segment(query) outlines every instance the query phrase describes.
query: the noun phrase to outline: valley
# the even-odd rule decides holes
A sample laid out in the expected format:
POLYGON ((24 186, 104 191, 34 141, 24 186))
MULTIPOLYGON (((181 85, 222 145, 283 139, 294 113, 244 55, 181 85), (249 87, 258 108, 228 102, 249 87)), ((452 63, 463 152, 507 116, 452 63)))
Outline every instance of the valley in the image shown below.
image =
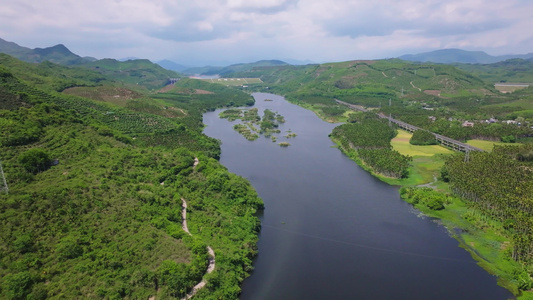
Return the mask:
POLYGON ((43 61, 21 61, 37 57, 29 48, 18 49, 20 55, 0 54, 0 160, 6 183, 0 186, 0 298, 13 299, 81 298, 88 299, 185 299, 254 299, 327 297, 332 292, 317 283, 329 279, 344 284, 335 287, 336 297, 388 299, 394 296, 381 290, 404 274, 406 279, 391 290, 411 299, 508 298, 531 299, 533 270, 532 202, 533 189, 533 69, 530 60, 516 58, 490 64, 441 64, 412 62, 396 59, 353 61, 295 66, 278 61, 264 61, 195 71, 220 75, 217 79, 195 80, 142 59, 124 60, 80 58, 61 45, 39 51, 43 61), (457 140, 463 152, 439 146, 429 137, 413 139, 424 130, 457 140), (445 286, 459 286, 463 280, 473 280, 468 288, 444 293, 445 286), (495 83, 529 83, 517 89, 497 89, 495 83), (419 129, 409 133, 401 129, 404 122, 419 129), (425 280, 419 291, 411 284, 425 280), (409 272, 407 262, 420 268, 409 272), (200 281, 206 285, 190 294, 200 281), (216 269, 209 264, 216 253, 216 269), (272 288, 264 291, 264 282, 272 283, 272 288), (359 288, 350 288, 354 281, 360 282, 359 288), (497 275, 499 287, 489 274, 497 275), (380 271, 395 267, 388 275, 380 271))

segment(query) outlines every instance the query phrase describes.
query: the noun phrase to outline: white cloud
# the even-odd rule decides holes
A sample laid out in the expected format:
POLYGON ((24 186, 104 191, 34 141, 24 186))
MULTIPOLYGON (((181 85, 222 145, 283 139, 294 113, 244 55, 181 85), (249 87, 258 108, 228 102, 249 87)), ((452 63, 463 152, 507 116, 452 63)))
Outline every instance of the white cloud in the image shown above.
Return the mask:
POLYGON ((361 58, 379 58, 446 47, 457 47, 502 53, 533 52, 533 38, 531 14, 533 3, 525 0, 498 1, 494 0, 407 0, 403 1, 387 0, 364 1, 360 0, 197 0, 193 1, 161 0, 106 0, 78 1, 56 0, 44 1, 22 0, 0 0, 0 37, 30 47, 42 47, 62 43, 77 53, 99 57, 115 57, 136 56, 154 59, 171 58, 179 62, 184 61, 216 59, 234 62, 267 58, 288 58, 338 61, 361 58))

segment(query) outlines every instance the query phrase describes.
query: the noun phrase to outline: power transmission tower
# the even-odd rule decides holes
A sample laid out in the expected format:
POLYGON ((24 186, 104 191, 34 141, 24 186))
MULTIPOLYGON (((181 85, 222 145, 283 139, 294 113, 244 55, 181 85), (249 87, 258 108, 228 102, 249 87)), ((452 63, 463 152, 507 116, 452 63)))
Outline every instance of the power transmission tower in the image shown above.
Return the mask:
POLYGON ((464 161, 465 162, 469 162, 469 157, 470 149, 468 148, 464 149, 466 150, 464 161))
POLYGON ((8 188, 7 181, 6 181, 4 172, 2 167, 1 160, 0 161, 0 175, 1 179, 0 184, 3 184, 3 186, 0 186, 0 191, 5 190, 5 193, 8 194, 8 188))

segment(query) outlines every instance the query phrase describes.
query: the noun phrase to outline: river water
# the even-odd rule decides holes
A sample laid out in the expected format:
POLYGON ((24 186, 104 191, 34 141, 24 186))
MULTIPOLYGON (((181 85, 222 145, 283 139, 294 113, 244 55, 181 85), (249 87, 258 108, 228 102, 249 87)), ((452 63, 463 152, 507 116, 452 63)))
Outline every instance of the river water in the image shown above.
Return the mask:
POLYGON ((458 242, 449 236, 445 228, 428 218, 422 216, 408 204, 400 199, 397 187, 390 186, 373 177, 335 148, 328 135, 336 125, 323 122, 312 112, 290 103, 282 97, 270 94, 256 93, 254 97, 260 113, 266 108, 284 115, 286 122, 279 127, 282 131, 277 142, 288 141, 291 145, 285 149, 263 136, 252 143, 232 129, 233 123, 218 117, 219 110, 204 114, 205 134, 222 141, 221 163, 231 171, 248 179, 265 203, 265 210, 261 216, 262 228, 258 245, 260 252, 254 262, 255 271, 243 282, 241 300, 277 299, 508 299, 513 297, 510 293, 496 284, 496 279, 477 265, 468 252, 458 247, 458 242), (289 129, 298 136, 290 139, 283 137, 289 129))

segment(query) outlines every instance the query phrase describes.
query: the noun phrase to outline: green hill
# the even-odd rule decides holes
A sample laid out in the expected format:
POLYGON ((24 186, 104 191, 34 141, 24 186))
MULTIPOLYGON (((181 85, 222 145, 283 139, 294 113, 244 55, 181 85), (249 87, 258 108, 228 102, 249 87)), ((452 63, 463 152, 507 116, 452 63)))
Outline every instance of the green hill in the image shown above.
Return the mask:
POLYGON ((199 75, 219 75, 223 76, 232 73, 249 71, 257 67, 278 66, 289 65, 283 61, 275 60, 262 60, 252 63, 248 63, 234 64, 229 66, 223 67, 217 67, 211 66, 192 68, 186 69, 181 72, 186 74, 199 75))
POLYGON ((522 55, 511 55, 493 56, 481 51, 469 51, 458 49, 444 49, 416 54, 412 54, 400 56, 399 59, 418 62, 428 62, 450 64, 458 63, 475 64, 489 64, 516 58, 525 59, 530 59, 533 57, 533 53, 522 55))
POLYGON ((473 74, 486 82, 491 84, 503 82, 516 83, 533 83, 533 61, 516 58, 490 64, 456 64, 457 67, 473 74))
POLYGON ((52 47, 31 49, 26 47, 22 47, 15 43, 6 41, 0 38, 0 53, 4 53, 12 56, 27 62, 38 63, 48 61, 58 64, 67 65, 76 65, 96 60, 93 58, 83 58, 71 52, 68 48, 61 44, 52 47))
POLYGON ((143 87, 149 89, 157 89, 163 87, 169 82, 169 78, 175 78, 179 77, 178 73, 166 69, 146 59, 142 59, 130 60, 122 62, 114 59, 104 59, 84 64, 82 66, 98 72, 103 75, 118 82, 124 83, 133 86, 143 87))
MULTIPOLYGON (((113 80, 120 83, 132 86, 136 86, 142 89, 159 89, 167 84, 169 78, 175 78, 179 77, 178 73, 166 69, 145 59, 128 60, 123 62, 112 59, 105 59, 99 60, 92 58, 83 58, 73 53, 63 45, 57 45, 52 47, 31 49, 0 39, 0 53, 4 53, 23 61, 33 63, 39 63, 49 69, 53 68, 50 63, 71 67, 82 66, 102 74, 108 80, 113 80)), ((64 83, 65 79, 64 76, 68 76, 73 77, 72 73, 76 73, 78 69, 74 68, 73 71, 68 71, 62 76, 58 76, 64 83)), ((71 84, 56 84, 58 90, 80 84, 74 82, 71 84)), ((28 72, 29 66, 23 66, 25 70, 24 74, 19 74, 24 77, 33 76, 28 72)), ((48 74, 48 70, 38 72, 48 74)), ((49 86, 48 82, 42 86, 49 86)), ((94 78, 89 78, 90 81, 94 81, 94 78)), ((6 56, 1 56, 4 60, 6 56)), ((101 81, 103 76, 99 76, 101 81)), ((77 79, 84 80, 81 77, 77 79)))
POLYGON ((320 103, 325 104, 332 103, 334 97, 335 98, 354 103, 376 107, 388 100, 417 101, 422 102, 440 97, 457 97, 465 95, 481 95, 492 92, 493 88, 474 76, 451 66, 445 65, 416 64, 398 60, 379 60, 375 61, 354 61, 316 65, 271 67, 255 68, 246 72, 232 73, 231 77, 258 77, 273 89, 281 91, 292 97, 311 103, 313 97, 321 97, 325 100, 315 99, 320 103))
POLYGON ((214 249, 216 256, 216 270, 205 278, 209 284, 196 296, 235 300, 240 290, 239 284, 248 274, 255 254, 259 222, 254 213, 262 207, 262 202, 247 181, 227 171, 216 159, 220 152, 218 141, 201 134, 201 113, 219 106, 244 105, 251 100, 249 95, 217 85, 209 95, 198 98, 191 87, 185 87, 179 92, 159 94, 157 99, 113 85, 113 80, 104 77, 101 85, 74 87, 85 89, 78 94, 57 93, 55 87, 46 85, 74 74, 92 76, 101 74, 82 68, 68 68, 52 64, 37 76, 31 73, 41 66, 16 61, 6 55, 0 63, 0 155, 10 193, 0 193, 0 299, 123 299, 147 299, 154 296, 158 299, 181 299, 204 277, 208 262, 207 245, 214 249), (188 202, 187 219, 192 236, 187 235, 182 228, 182 198, 188 202), (123 95, 134 95, 119 106, 113 104, 115 97, 102 97, 119 91, 123 95), (101 97, 96 102, 88 98, 96 95, 101 97), (168 117, 167 111, 177 112, 168 117))

